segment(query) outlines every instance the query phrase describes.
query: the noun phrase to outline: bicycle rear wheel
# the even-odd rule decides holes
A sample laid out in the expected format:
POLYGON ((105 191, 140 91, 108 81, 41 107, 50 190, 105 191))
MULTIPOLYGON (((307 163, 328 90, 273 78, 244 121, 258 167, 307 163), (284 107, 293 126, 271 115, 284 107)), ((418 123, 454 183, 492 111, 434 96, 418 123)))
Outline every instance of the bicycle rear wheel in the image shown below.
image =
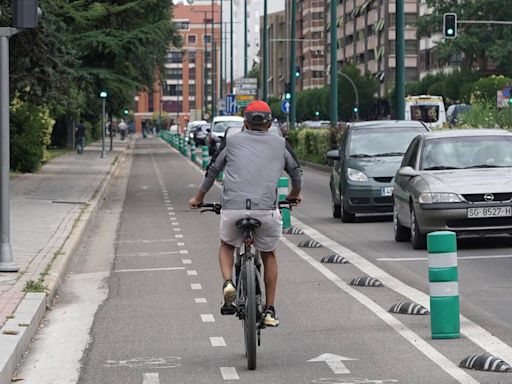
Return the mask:
POLYGON ((255 267, 253 262, 248 261, 244 265, 245 273, 245 315, 243 324, 244 328, 245 344, 248 367, 249 370, 254 370, 256 366, 257 330, 256 307, 256 297, 255 274, 255 267))

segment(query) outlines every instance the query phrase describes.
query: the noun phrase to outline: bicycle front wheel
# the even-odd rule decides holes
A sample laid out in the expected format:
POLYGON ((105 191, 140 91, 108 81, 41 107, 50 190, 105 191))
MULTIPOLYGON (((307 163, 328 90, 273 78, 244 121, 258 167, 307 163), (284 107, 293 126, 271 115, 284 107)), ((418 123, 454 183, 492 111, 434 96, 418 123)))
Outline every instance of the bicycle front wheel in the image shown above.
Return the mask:
POLYGON ((256 304, 255 267, 253 262, 246 262, 244 266, 245 271, 245 306, 244 329, 246 353, 249 370, 254 370, 256 366, 257 330, 256 309, 256 304))

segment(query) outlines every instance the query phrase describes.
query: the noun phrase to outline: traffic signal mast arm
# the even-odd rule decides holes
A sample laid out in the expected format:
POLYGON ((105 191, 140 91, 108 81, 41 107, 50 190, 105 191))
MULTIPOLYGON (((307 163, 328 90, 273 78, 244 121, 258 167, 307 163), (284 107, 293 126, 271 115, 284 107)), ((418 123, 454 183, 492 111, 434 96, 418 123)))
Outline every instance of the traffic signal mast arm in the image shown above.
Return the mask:
POLYGON ((443 36, 448 39, 452 39, 457 37, 457 28, 458 24, 472 24, 495 25, 512 25, 512 21, 488 20, 458 20, 456 13, 445 13, 443 16, 443 36))

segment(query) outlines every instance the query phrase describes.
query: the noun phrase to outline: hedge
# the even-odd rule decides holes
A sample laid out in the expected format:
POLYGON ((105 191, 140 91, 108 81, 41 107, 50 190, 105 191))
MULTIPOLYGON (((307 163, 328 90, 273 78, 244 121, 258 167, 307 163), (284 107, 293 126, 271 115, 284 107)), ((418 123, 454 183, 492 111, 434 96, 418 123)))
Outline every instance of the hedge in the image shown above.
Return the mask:
POLYGON ((312 129, 302 128, 304 129, 289 130, 287 139, 300 160, 321 164, 327 164, 326 153, 331 149, 336 148, 341 134, 341 130, 325 129, 312 129))

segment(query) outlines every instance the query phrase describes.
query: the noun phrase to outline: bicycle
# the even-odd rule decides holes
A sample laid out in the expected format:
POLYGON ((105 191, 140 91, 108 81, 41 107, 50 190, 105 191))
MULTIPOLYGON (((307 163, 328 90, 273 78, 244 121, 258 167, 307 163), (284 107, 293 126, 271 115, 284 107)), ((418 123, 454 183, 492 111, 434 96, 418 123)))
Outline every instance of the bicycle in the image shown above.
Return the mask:
MULTIPOLYGON (((256 370, 256 347, 261 345, 261 330, 265 328, 263 317, 263 303, 264 285, 261 274, 261 265, 262 263, 260 253, 253 248, 253 230, 259 227, 261 224, 259 220, 252 218, 245 218, 238 221, 237 225, 243 232, 243 244, 242 248, 236 250, 235 266, 236 296, 232 306, 223 306, 220 312, 224 315, 232 315, 236 314, 239 319, 243 321, 245 352, 249 370, 256 370)), ((213 212, 217 214, 221 213, 222 205, 215 203, 207 203, 201 205, 201 213, 206 212, 213 212)), ((278 204, 279 209, 286 208, 291 209, 297 202, 281 201, 278 204)))

